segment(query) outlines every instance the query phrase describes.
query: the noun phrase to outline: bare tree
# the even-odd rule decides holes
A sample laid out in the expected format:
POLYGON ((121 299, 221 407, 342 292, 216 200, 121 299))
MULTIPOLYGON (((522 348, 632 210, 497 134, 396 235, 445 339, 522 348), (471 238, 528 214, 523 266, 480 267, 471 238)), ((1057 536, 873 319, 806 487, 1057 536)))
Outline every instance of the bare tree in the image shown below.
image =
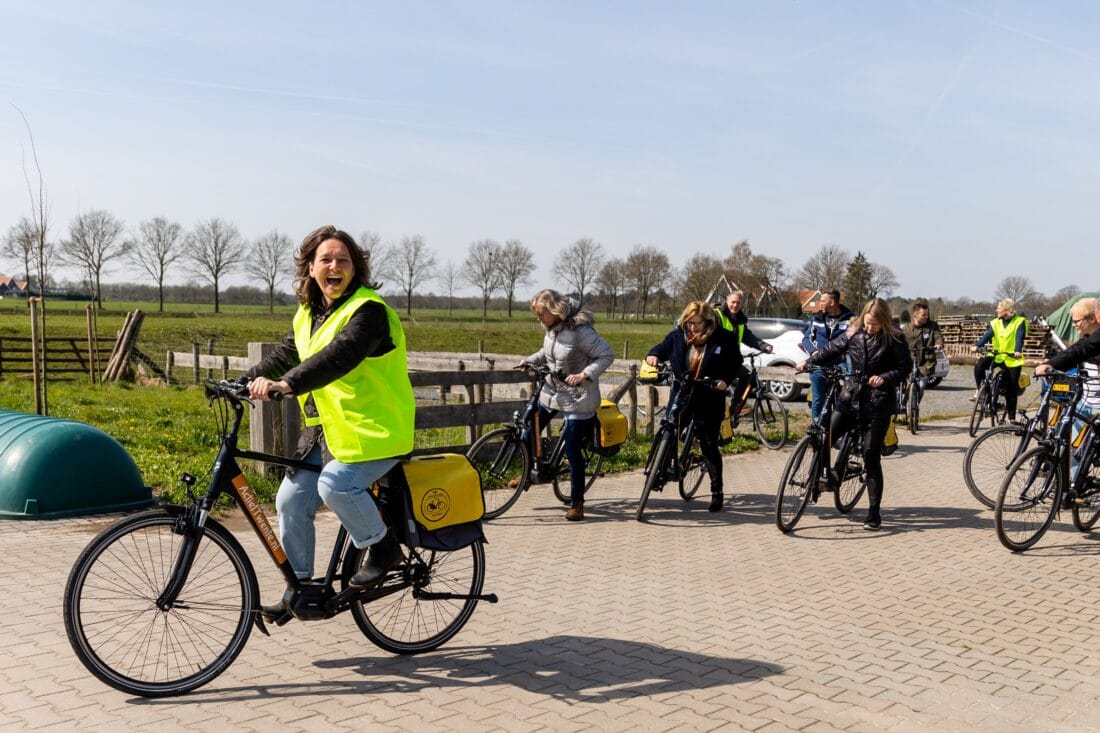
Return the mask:
POLYGON ((669 279, 671 275, 671 266, 666 254, 654 246, 635 245, 625 263, 628 279, 633 284, 637 301, 640 306, 640 317, 644 318, 649 300, 669 279))
POLYGON ((187 256, 193 272, 213 287, 215 313, 220 312, 220 297, 219 290, 221 279, 227 275, 237 270, 243 256, 243 241, 236 226, 220 218, 215 217, 199 223, 187 238, 187 256))
POLYGON ((289 237, 274 230, 257 239, 253 244, 249 264, 249 268, 257 275, 266 286, 269 314, 273 313, 275 288, 278 281, 294 268, 289 267, 292 262, 291 251, 293 245, 289 237))
POLYGON ((716 257, 702 253, 697 253, 691 257, 683 267, 681 271, 677 289, 680 299, 685 302, 707 298, 724 272, 723 263, 716 257))
POLYGON ((0 246, 0 253, 21 263, 23 267, 23 274, 28 283, 27 294, 30 297, 32 283, 34 279, 32 268, 35 258, 37 243, 36 231, 30 220, 25 216, 20 218, 18 222, 10 228, 0 246))
POLYGON ((620 301, 624 304, 619 318, 625 318, 625 296, 627 284, 627 276, 625 262, 617 257, 606 261, 599 271, 596 278, 596 285, 601 295, 608 300, 608 313, 611 317, 617 314, 620 301))
POLYGON ((871 262, 871 267, 870 284, 875 297, 885 298, 893 293, 899 285, 895 275, 891 268, 882 264, 871 262))
POLYGON ((1024 276, 1010 276, 1003 279, 998 285, 995 291, 995 298, 1000 299, 1009 298, 1022 305, 1033 299, 1038 294, 1031 280, 1024 276))
POLYGON ((128 259, 147 273, 156 284, 158 292, 158 310, 164 312, 164 287, 169 267, 183 256, 181 248, 184 238, 182 225, 161 216, 139 223, 138 236, 131 241, 128 252, 128 259))
POLYGON ((474 241, 469 247, 467 256, 463 264, 464 278, 469 284, 481 290, 483 307, 482 322, 486 322, 488 302, 493 293, 502 287, 500 270, 497 266, 497 260, 500 255, 501 246, 496 241, 489 239, 474 241))
POLYGON ((372 277, 376 279, 383 274, 385 268, 383 264, 388 258, 388 248, 383 245, 379 234, 371 230, 363 230, 357 243, 366 258, 372 277))
POLYGON ((754 253, 746 239, 733 246, 724 263, 730 280, 746 292, 746 300, 751 300, 753 314, 761 313, 762 309, 783 311, 786 307, 790 280, 786 265, 781 259, 754 253))
POLYGON ((560 253, 552 268, 554 276, 578 294, 578 300, 583 304, 585 295, 589 287, 597 278, 605 259, 602 245, 587 236, 579 239, 560 253))
POLYGON ((69 225, 69 237, 60 243, 63 258, 69 263, 80 267, 85 274, 93 298, 98 308, 102 310, 101 278, 109 262, 125 256, 130 244, 122 238, 125 226, 121 221, 105 210, 93 210, 76 216, 69 225))
POLYGON ((389 248, 387 260, 389 264, 386 271, 398 284, 406 296, 406 313, 411 315, 412 296, 415 289, 432 279, 436 261, 434 252, 428 248, 421 235, 404 236, 398 245, 389 248))
POLYGON ((795 277, 796 284, 801 287, 809 289, 827 289, 838 288, 847 276, 848 266, 852 259, 850 254, 846 251, 833 244, 824 244, 819 251, 803 264, 795 277))
POLYGON ((507 298, 507 306, 508 318, 512 317, 512 304, 517 286, 528 285, 531 281, 530 276, 535 271, 534 256, 533 251, 523 245, 519 239, 507 240, 499 253, 498 265, 500 272, 501 286, 507 298))
POLYGON ((439 280, 447 297, 448 316, 453 313, 453 300, 455 292, 459 289, 462 281, 461 271, 453 261, 448 260, 448 262, 440 273, 439 280))

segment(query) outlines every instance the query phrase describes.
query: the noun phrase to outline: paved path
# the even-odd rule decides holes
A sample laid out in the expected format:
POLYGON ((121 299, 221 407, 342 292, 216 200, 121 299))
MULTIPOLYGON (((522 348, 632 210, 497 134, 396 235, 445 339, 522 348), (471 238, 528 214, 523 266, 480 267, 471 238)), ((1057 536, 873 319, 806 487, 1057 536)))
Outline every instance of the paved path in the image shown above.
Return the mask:
MULTIPOLYGON (((62 625, 60 598, 68 568, 104 519, 0 523, 0 727, 99 730, 479 730, 944 730, 1015 731, 1096 729, 1100 724, 1100 562, 1100 533, 1082 537, 1064 517, 1034 551, 1011 555, 995 540, 991 513, 978 507, 961 483, 960 464, 966 437, 960 423, 939 423, 915 439, 902 434, 902 450, 886 460, 885 531, 869 533, 825 504, 811 508, 793 536, 780 535, 771 518, 776 480, 789 450, 726 459, 732 506, 716 516, 667 494, 652 501, 646 524, 632 520, 640 483, 637 474, 599 480, 584 523, 566 524, 548 486, 536 487, 489 529, 487 590, 500 594, 499 605, 482 604, 457 638, 438 652, 411 658, 396 658, 369 645, 348 616, 314 624, 290 623, 267 637, 255 633, 239 659, 215 682, 181 699, 152 701, 129 698, 94 680, 71 654, 62 625)), ((279 580, 264 566, 261 580, 265 598, 276 598, 279 580)), ((262 559, 252 537, 243 538, 255 558, 262 559)), ((323 520, 323 536, 331 537, 335 523, 323 520)))

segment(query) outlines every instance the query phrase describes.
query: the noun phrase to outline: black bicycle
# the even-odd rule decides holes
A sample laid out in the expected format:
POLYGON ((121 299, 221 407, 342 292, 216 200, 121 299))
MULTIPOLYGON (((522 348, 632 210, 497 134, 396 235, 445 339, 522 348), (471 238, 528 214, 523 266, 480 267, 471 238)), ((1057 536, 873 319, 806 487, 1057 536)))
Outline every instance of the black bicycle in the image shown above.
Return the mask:
MULTIPOLYGON (((565 504, 571 503, 570 467, 562 435, 552 439, 542 437, 543 425, 539 425, 539 393, 546 380, 557 380, 565 389, 564 375, 545 366, 528 366, 528 370, 537 378, 525 408, 514 413, 512 421, 485 434, 471 445, 466 455, 481 476, 486 509, 485 518, 492 519, 503 515, 535 481, 552 483, 554 495, 565 504)), ((585 493, 602 470, 604 456, 594 447, 594 436, 590 433, 584 437, 583 451, 585 462, 585 493)))
MULTIPOLYGON (((1009 384, 1004 364, 994 361, 986 372, 977 392, 969 425, 969 435, 975 438, 983 421, 988 421, 991 427, 1005 424, 1007 420, 1007 410, 1004 398, 1004 390, 1017 388, 1016 384, 1009 384)), ((987 356, 1012 356, 1011 353, 992 350, 981 352, 987 356)))
MULTIPOLYGON (((920 403, 923 397, 925 385, 928 379, 920 370, 921 357, 913 360, 909 377, 897 386, 898 408, 898 414, 905 416, 908 429, 911 434, 918 434, 920 427, 920 403)), ((934 352, 930 347, 923 347, 918 358, 934 352)))
POLYGON ((830 441, 830 421, 844 383, 861 385, 864 379, 857 373, 847 373, 838 367, 817 367, 826 377, 826 391, 819 418, 811 423, 806 435, 795 447, 783 470, 777 493, 775 517, 777 527, 784 533, 792 531, 810 502, 816 503, 822 492, 832 492, 835 506, 840 513, 846 514, 852 510, 866 489, 866 475, 862 459, 862 449, 864 426, 858 416, 844 434, 830 441), (834 441, 836 453, 835 461, 830 457, 834 441))
POLYGON ((658 376, 653 381, 658 384, 668 384, 675 397, 666 408, 658 428, 655 432, 645 464, 643 489, 635 516, 636 520, 641 521, 649 498, 653 491, 661 491, 669 481, 676 481, 682 498, 687 502, 693 499, 707 474, 706 465, 695 429, 695 420, 680 421, 696 388, 714 389, 712 379, 708 377, 697 379, 686 372, 676 373, 669 362, 663 362, 658 367, 658 376))
POLYGON ((1100 459, 1097 448, 1096 430, 1099 417, 1085 417, 1074 410, 1084 395, 1084 385, 1090 380, 1087 375, 1055 372, 1047 378, 1052 393, 1066 402, 1056 425, 1040 439, 1037 446, 1029 449, 1015 459, 1009 467, 1003 480, 994 510, 995 526, 998 538, 1005 547, 1016 552, 1024 551, 1039 541, 1061 509, 1071 509, 1073 524, 1081 532, 1088 532, 1100 517, 1100 459), (1074 436, 1074 420, 1083 422, 1082 430, 1074 436), (1070 471, 1071 457, 1075 452, 1077 457, 1076 471, 1070 471))
POLYGON ((762 352, 755 352, 746 355, 749 360, 749 378, 741 395, 733 395, 731 399, 729 421, 731 433, 737 428, 743 414, 751 415, 753 429, 763 444, 769 449, 778 450, 787 443, 788 412, 780 399, 770 391, 767 384, 759 378, 756 361, 762 352), (747 406, 749 398, 753 399, 751 407, 747 406))
POLYGON ((303 620, 328 619, 349 609, 363 634, 379 647, 399 655, 431 651, 453 637, 467 622, 479 601, 497 602, 495 594, 481 594, 485 572, 484 541, 480 538, 455 551, 428 549, 414 522, 401 463, 379 483, 378 505, 402 547, 402 558, 376 587, 368 589, 350 587, 349 580, 367 560, 367 550, 355 548, 343 526, 337 533, 324 577, 299 581, 271 524, 236 460, 248 459, 317 472, 321 467, 295 460, 237 448, 238 433, 249 394, 240 382, 207 382, 206 393, 215 412, 220 444, 205 493, 194 494, 195 477, 182 476, 192 502, 185 506, 168 505, 120 520, 103 531, 81 552, 69 575, 63 597, 64 625, 75 655, 95 677, 118 690, 145 697, 179 695, 212 681, 230 665, 245 646, 253 627, 269 635, 262 615, 257 576, 247 553, 231 532, 210 514, 223 495, 238 505, 287 582, 286 602, 292 614, 274 621, 281 625, 291 617, 303 620))

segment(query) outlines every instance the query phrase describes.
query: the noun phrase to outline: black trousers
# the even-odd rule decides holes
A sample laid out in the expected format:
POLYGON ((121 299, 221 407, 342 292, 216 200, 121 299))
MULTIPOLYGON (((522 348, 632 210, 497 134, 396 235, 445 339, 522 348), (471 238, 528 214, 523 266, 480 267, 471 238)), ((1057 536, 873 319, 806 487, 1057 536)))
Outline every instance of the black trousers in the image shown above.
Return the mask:
POLYGON ((712 493, 721 493, 723 489, 723 476, 722 459, 718 443, 721 418, 713 419, 706 419, 701 416, 695 415, 690 418, 694 425, 694 433, 700 444, 700 451, 705 462, 712 493))
MULTIPOLYGON (((1010 367, 1005 366, 1001 383, 1002 393, 1005 399, 1005 405, 1010 419, 1014 419, 1016 415, 1019 390, 1018 387, 1022 366, 1010 367)), ((981 359, 975 364, 974 373, 976 387, 980 386, 987 372, 992 366, 994 357, 986 356, 981 359)))

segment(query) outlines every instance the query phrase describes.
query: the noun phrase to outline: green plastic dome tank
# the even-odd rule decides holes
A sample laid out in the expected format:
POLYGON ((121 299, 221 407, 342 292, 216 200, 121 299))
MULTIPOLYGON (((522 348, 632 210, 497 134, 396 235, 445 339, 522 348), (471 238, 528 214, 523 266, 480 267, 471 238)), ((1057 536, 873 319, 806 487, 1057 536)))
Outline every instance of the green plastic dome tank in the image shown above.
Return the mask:
POLYGON ((131 457, 117 441, 102 431, 78 421, 0 410, 0 518, 17 519, 48 519, 138 509, 153 504, 151 489, 144 485, 139 470, 131 457))

